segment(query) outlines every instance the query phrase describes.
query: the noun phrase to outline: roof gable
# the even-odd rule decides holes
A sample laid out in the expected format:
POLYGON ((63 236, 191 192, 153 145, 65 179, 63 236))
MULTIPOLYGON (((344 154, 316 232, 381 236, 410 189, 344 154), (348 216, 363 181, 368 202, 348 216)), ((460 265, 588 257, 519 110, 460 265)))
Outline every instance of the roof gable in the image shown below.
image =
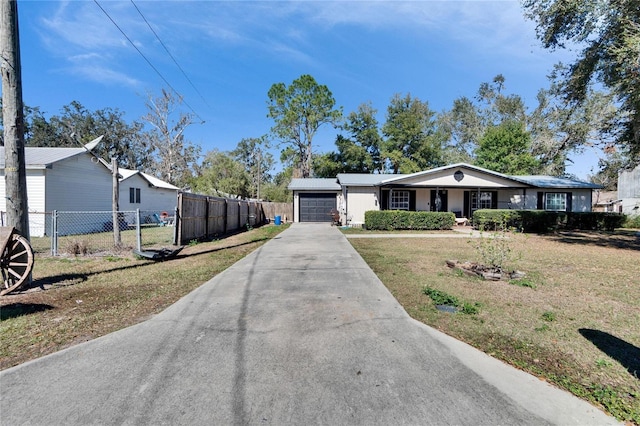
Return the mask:
POLYGON ((158 188, 174 190, 179 190, 179 188, 167 182, 153 176, 137 170, 132 170, 128 169, 118 168, 118 172, 123 178, 119 180, 122 182, 133 177, 134 176, 138 176, 149 184, 150 186, 158 188))
POLYGON ((529 187, 527 183, 515 180, 509 176, 486 169, 464 163, 456 164, 437 168, 406 175, 402 175, 381 181, 381 185, 429 186, 456 187, 481 187, 488 188, 521 187, 529 187))

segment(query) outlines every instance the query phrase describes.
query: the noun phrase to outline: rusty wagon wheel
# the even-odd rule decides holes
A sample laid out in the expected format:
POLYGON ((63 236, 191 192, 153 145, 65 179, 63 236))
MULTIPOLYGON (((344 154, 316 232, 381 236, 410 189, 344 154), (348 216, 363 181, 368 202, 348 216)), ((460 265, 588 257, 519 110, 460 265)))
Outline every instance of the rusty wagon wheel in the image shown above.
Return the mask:
POLYGON ((4 295, 19 288, 28 278, 33 268, 33 252, 28 240, 22 236, 17 234, 13 234, 7 243, 5 249, 0 258, 0 268, 3 280, 3 285, 0 291, 0 296, 4 295))

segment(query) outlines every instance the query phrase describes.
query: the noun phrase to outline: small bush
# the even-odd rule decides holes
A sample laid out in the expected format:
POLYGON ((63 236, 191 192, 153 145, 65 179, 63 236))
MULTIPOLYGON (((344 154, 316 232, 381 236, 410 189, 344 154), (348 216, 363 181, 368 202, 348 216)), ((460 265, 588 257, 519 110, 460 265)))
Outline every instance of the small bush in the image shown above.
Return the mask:
POLYGON ((89 251, 88 243, 84 240, 69 240, 65 247, 67 253, 74 256, 82 255, 83 256, 87 255, 89 251))
POLYGON ((624 228, 640 229, 640 215, 636 215, 634 216, 627 216, 625 221, 623 225, 624 228))
POLYGON ((390 210, 385 210, 381 211, 369 211, 365 212, 365 227, 369 230, 441 230, 452 229, 455 223, 455 215, 450 212, 421 212, 390 210))
POLYGON ((431 298, 435 305, 444 305, 459 308, 462 313, 470 315, 474 315, 478 313, 481 305, 479 302, 473 303, 461 301, 456 297, 445 292, 425 286, 423 289, 423 293, 431 298))
POLYGON ((542 318, 544 321, 551 322, 555 321, 556 317, 556 315, 554 312, 550 311, 547 311, 542 314, 542 318))
POLYGON ((612 231, 616 228, 622 227, 627 217, 621 214, 608 212, 556 212, 540 210, 515 210, 493 209, 482 209, 474 211, 473 218, 473 226, 482 230, 500 230, 504 228, 511 228, 530 233, 545 233, 560 230, 601 230, 612 231))
POLYGON ((436 305, 445 305, 452 306, 456 307, 460 305, 459 300, 454 296, 448 294, 439 290, 428 287, 424 287, 423 293, 431 298, 436 305))

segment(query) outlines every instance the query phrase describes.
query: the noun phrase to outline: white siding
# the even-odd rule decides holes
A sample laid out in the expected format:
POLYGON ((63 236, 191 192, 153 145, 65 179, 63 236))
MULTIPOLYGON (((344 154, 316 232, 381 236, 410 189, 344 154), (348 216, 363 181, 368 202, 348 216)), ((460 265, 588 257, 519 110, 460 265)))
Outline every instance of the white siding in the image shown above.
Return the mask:
POLYGON ((356 226, 360 226, 364 224, 366 211, 375 210, 380 210, 379 201, 377 198, 377 188, 373 187, 347 187, 347 224, 356 226))
POLYGON ((590 212, 592 205, 592 189, 575 189, 571 190, 572 194, 572 212, 590 212))
MULTIPOLYGON (((29 230, 30 236, 37 237, 43 236, 45 232, 45 185, 45 170, 32 170, 26 171, 27 193, 27 199, 29 215, 29 230)), ((6 191, 4 175, 4 170, 0 174, 0 211, 6 212, 7 208, 6 201, 6 191)))
POLYGON ((622 213, 632 216, 640 215, 640 166, 638 166, 634 169, 620 172, 618 178, 618 198, 621 199, 622 213))
POLYGON ((463 212, 464 208, 464 189, 449 189, 447 192, 448 211, 454 211, 463 212))
POLYGON ((165 211, 172 215, 177 204, 177 190, 153 187, 150 187, 148 181, 138 174, 134 175, 121 181, 119 185, 119 202, 120 210, 125 211, 132 211, 138 209, 142 211, 150 211, 158 213, 165 211), (140 189, 140 203, 130 203, 130 188, 136 188, 140 189))
POLYGON ((112 179, 110 171, 101 164, 93 162, 89 154, 77 156, 63 160, 54 164, 46 173, 46 207, 48 211, 56 210, 63 211, 110 211, 112 204, 112 179))

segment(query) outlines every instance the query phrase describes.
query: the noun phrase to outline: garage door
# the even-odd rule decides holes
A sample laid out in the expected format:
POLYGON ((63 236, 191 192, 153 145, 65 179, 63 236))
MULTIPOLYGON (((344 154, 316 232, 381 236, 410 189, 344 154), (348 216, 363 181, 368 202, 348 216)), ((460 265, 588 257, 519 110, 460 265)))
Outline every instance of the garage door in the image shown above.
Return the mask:
POLYGON ((301 193, 299 201, 300 215, 300 222, 331 222, 332 218, 330 213, 332 209, 336 209, 336 194, 326 193, 301 193))

